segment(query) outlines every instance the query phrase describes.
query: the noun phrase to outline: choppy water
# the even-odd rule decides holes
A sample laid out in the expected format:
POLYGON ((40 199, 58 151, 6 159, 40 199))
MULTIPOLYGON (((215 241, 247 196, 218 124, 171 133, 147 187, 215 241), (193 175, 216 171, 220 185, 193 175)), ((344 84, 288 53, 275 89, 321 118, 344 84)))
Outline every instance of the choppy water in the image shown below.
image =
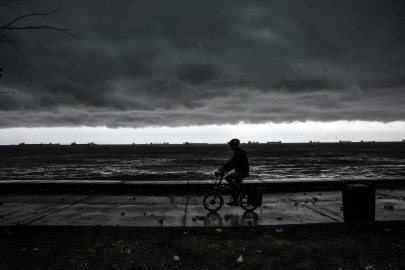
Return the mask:
MULTIPOLYGON (((230 158, 233 153, 227 145, 110 145, 85 146, 0 146, 0 180, 53 179, 108 180, 112 179, 125 180, 200 180, 213 179, 213 172, 230 158)), ((324 178, 358 177, 405 177, 405 143, 348 143, 344 144, 334 143, 322 143, 320 144, 249 144, 241 146, 247 151, 252 170, 250 179, 324 178)))

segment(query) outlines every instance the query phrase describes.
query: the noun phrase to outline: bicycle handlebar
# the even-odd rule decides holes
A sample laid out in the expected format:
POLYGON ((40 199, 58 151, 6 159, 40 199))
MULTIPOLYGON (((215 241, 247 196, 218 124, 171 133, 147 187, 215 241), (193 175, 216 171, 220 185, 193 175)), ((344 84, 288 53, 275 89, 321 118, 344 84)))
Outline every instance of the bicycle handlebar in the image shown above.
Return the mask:
POLYGON ((221 185, 222 180, 225 174, 223 171, 217 171, 216 173, 215 171, 215 176, 218 177, 219 177, 219 185, 221 185))

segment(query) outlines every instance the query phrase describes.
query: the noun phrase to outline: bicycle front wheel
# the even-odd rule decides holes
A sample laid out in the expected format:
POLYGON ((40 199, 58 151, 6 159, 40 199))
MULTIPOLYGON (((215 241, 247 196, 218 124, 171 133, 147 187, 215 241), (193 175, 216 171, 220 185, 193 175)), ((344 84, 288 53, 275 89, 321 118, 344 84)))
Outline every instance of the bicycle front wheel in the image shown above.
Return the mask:
POLYGON ((245 192, 240 196, 240 200, 239 203, 244 210, 248 211, 252 211, 256 209, 258 207, 251 204, 251 200, 249 198, 250 194, 249 192, 245 192))
POLYGON ((222 207, 223 203, 223 199, 221 195, 217 192, 213 192, 206 195, 203 200, 203 204, 205 209, 211 212, 215 212, 219 210, 222 207))

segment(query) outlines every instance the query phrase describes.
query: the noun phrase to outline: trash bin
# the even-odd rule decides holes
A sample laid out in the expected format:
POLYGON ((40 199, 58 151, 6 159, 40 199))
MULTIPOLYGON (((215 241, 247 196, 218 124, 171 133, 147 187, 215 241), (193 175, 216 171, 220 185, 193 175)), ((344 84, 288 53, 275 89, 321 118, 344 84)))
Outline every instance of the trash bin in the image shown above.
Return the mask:
POLYGON ((343 184, 342 192, 343 210, 344 222, 357 221, 375 221, 375 188, 372 184, 368 183, 357 183, 349 184, 347 182, 343 184))

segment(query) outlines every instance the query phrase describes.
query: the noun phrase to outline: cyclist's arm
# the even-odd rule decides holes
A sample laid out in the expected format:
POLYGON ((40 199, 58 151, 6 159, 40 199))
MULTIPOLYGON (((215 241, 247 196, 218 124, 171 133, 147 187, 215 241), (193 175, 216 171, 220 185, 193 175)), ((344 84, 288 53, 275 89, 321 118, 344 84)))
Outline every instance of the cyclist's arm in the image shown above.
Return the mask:
POLYGON ((231 170, 232 168, 228 170, 225 169, 228 168, 231 163, 233 163, 233 161, 235 157, 235 154, 226 164, 221 167, 222 171, 227 172, 231 170))

